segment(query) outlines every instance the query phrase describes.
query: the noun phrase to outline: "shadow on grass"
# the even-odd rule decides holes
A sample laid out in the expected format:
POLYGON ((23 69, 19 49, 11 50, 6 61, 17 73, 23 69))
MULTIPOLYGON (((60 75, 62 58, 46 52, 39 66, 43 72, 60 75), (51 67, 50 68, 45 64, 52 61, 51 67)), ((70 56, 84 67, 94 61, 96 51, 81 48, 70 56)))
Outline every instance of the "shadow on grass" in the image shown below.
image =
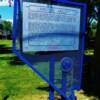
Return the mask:
POLYGON ((0 57, 0 61, 2 61, 3 60, 8 62, 8 64, 13 66, 16 65, 24 65, 24 63, 16 56, 12 56, 14 57, 0 57))
POLYGON ((6 96, 4 96, 2 100, 6 100, 10 97, 8 95, 6 96))
POLYGON ((23 62, 16 56, 12 56, 14 57, 10 57, 10 61, 9 64, 14 66, 15 65, 25 65, 24 62, 23 62))
POLYGON ((35 88, 41 91, 47 91, 48 93, 49 89, 49 86, 43 86, 35 88))
POLYGON ((10 47, 6 47, 6 45, 0 45, 0 54, 7 54, 12 53, 12 48, 10 47))
POLYGON ((81 88, 84 90, 84 94, 88 96, 94 96, 94 97, 97 97, 98 99, 95 99, 95 100, 100 100, 100 89, 98 90, 97 88, 96 90, 94 91, 93 87, 90 84, 89 85, 86 85, 85 83, 84 87, 81 88), (90 85, 90 86, 89 86, 90 85))

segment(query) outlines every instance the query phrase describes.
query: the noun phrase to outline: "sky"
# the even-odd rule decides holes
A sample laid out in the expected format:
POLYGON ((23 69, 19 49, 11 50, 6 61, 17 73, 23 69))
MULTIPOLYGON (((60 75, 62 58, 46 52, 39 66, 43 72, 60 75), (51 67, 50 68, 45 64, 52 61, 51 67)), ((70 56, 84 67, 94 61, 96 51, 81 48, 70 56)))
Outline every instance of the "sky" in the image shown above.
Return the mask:
POLYGON ((0 15, 2 16, 2 20, 10 20, 8 21, 13 20, 13 7, 5 6, 0 6, 0 15))

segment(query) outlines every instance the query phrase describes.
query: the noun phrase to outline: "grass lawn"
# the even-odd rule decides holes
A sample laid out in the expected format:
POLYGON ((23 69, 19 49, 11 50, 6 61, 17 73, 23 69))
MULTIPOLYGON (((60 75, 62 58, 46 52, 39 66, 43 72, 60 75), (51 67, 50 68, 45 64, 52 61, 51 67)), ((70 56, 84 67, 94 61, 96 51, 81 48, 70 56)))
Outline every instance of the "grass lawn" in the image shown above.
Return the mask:
MULTIPOLYGON (((26 65, 16 57, 16 55, 12 53, 11 48, 12 50, 12 41, 10 40, 0 40, 0 100, 49 100, 46 98, 48 98, 47 96, 48 92, 46 88, 48 86, 47 83, 46 83, 37 75, 26 65)), ((80 90, 82 91, 76 92, 75 91, 75 95, 76 95, 78 99, 76 100, 100 100, 98 99, 97 99, 92 96, 88 97, 89 96, 84 95, 84 91, 80 90)))
POLYGON ((47 85, 40 77, 33 72, 30 68, 17 58, 15 54, 13 54, 11 50, 12 48, 12 41, 10 40, 0 40, 0 100, 2 100, 2 98, 9 98, 6 100, 22 100, 22 98, 24 98, 23 100, 30 100, 31 96, 35 96, 37 94, 47 94, 47 91, 46 90, 42 91, 44 90, 39 90, 39 87, 46 87, 47 85), (25 99, 25 98, 29 98, 30 99, 25 99))

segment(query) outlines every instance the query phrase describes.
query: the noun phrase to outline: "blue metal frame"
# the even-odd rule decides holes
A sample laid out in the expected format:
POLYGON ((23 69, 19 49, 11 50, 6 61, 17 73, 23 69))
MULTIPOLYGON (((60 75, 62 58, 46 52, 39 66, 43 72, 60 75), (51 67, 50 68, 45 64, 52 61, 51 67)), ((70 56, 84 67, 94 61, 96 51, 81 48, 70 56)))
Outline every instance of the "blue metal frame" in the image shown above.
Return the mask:
MULTIPOLYGON (((83 23, 82 24, 84 25, 82 29, 82 34, 81 32, 82 36, 82 45, 81 43, 82 47, 81 54, 80 65, 80 69, 81 67, 80 73, 81 77, 80 82, 81 84, 82 78, 82 69, 84 56, 84 41, 85 43, 84 38, 84 34, 86 31, 86 11, 87 7, 86 4, 78 2, 74 2, 66 0, 52 0, 58 2, 66 3, 74 5, 83 7, 83 12, 84 10, 83 15, 84 13, 83 19, 83 23)), ((75 87, 78 89, 76 90, 80 90, 80 86, 75 87)), ((74 90, 74 87, 73 88, 74 90)))
MULTIPOLYGON (((54 80, 55 76, 54 78, 55 68, 55 57, 53 57, 50 59, 50 63, 49 68, 50 66, 49 71, 49 78, 52 83, 54 83, 54 80)), ((49 100, 54 100, 54 89, 51 85, 49 88, 49 100)))
MULTIPOLYGON (((67 82, 66 84, 67 78, 67 73, 62 71, 62 85, 61 89, 66 96, 66 88, 67 82)), ((62 100, 65 99, 62 95, 62 100)))
MULTIPOLYGON (((68 83, 67 84, 68 81, 67 76, 72 69, 73 67, 73 63, 72 59, 68 58, 69 57, 64 57, 61 62, 62 78, 62 88, 61 89, 66 96, 66 88, 68 83)), ((67 91, 67 92, 71 92, 70 95, 73 99, 74 100, 75 96, 72 94, 74 94, 74 90, 71 86, 69 91, 67 91)), ((62 100, 65 98, 63 97, 62 97, 62 100)), ((69 100, 70 100, 69 96, 68 99, 69 100)))
MULTIPOLYGON (((67 100, 69 99, 67 98, 65 93, 64 93, 57 87, 49 80, 46 78, 36 69, 35 68, 32 64, 29 63, 31 62, 26 61, 28 60, 24 58, 22 54, 19 53, 16 49, 16 14, 18 5, 17 1, 18 3, 18 0, 14 0, 14 10, 13 25, 13 47, 12 48, 14 53, 26 64, 33 70, 43 79, 48 83, 49 83, 52 88, 54 89, 67 100)), ((82 53, 81 58, 80 62, 81 60, 81 66, 80 64, 81 69, 80 72, 82 76, 82 68, 83 62, 84 48, 84 35, 86 28, 86 5, 81 3, 72 2, 64 0, 53 0, 57 2, 62 2, 66 4, 66 3, 74 5, 82 6, 84 11, 84 15, 83 18, 84 16, 83 20, 84 18, 83 24, 84 24, 83 28, 83 32, 82 35, 83 33, 82 40, 82 47, 83 45, 82 49, 81 53, 82 53)), ((50 94, 50 95, 54 96, 54 94, 52 94, 53 90, 50 94)), ((80 87, 76 87, 79 89, 80 89, 80 87)), ((54 100, 52 98, 49 100, 54 100)))
MULTIPOLYGON (((82 45, 81 58, 80 60, 81 64, 80 63, 81 71, 80 69, 81 80, 79 81, 82 81, 82 69, 84 56, 84 41, 85 43, 84 38, 84 34, 86 31, 86 11, 87 7, 86 4, 83 5, 84 9, 84 16, 83 20, 84 18, 83 23, 84 26, 83 27, 83 31, 82 35, 83 33, 82 40, 82 45)), ((80 89, 80 87, 77 88, 80 89)))

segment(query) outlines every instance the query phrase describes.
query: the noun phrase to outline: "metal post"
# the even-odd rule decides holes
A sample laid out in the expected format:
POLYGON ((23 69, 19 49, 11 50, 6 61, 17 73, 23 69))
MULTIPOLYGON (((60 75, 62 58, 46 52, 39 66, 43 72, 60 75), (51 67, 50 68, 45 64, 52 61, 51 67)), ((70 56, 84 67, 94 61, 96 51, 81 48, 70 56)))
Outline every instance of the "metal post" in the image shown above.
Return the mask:
POLYGON ((66 98, 62 96, 62 100, 67 100, 65 99, 70 100, 75 100, 75 98, 74 93, 72 88, 73 84, 73 72, 72 67, 73 69, 73 63, 72 59, 68 57, 64 57, 61 62, 62 76, 62 88, 61 88, 63 92, 66 96, 66 98), (69 84, 69 88, 68 86, 69 84), (67 91, 67 95, 66 93, 67 91))
MULTIPOLYGON (((55 66, 55 60, 52 56, 50 60, 50 64, 49 77, 51 82, 54 83, 54 78, 55 66)), ((54 100, 54 88, 51 86, 50 85, 49 92, 49 100, 54 100)))
POLYGON ((71 75, 72 77, 71 73, 72 75, 72 70, 69 72, 63 72, 62 70, 62 90, 63 92, 66 96, 66 98, 62 96, 62 100, 76 100, 76 97, 74 95, 74 91, 72 87, 73 83, 73 81, 72 83, 73 79, 69 79, 71 80, 69 81, 68 77, 72 78, 69 76, 71 75), (69 88, 67 85, 69 85, 70 84, 69 88), (66 92, 67 92, 67 93, 66 94, 66 92))
MULTIPOLYGON (((62 89, 61 89, 66 96, 66 86, 67 82, 66 84, 67 77, 66 72, 63 72, 62 70, 62 89)), ((66 98, 62 96, 61 95, 62 100, 66 100, 66 98)))

